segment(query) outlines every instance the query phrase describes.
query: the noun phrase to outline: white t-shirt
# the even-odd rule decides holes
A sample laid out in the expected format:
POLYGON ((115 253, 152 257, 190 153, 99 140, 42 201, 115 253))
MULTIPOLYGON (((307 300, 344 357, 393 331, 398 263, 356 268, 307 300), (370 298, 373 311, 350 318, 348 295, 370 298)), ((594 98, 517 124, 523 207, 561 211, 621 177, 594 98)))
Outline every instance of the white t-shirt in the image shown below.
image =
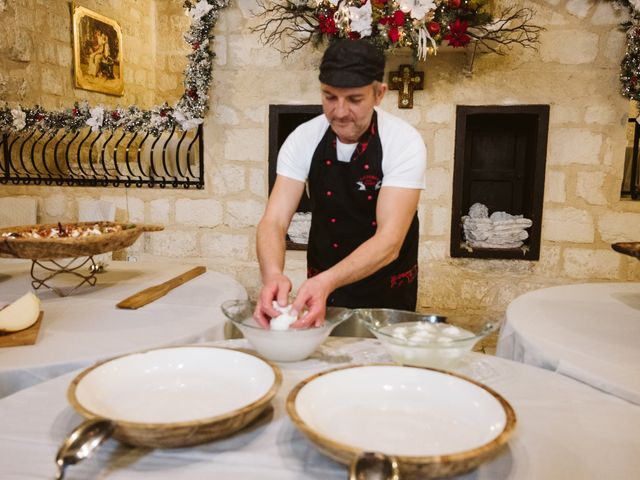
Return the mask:
MULTIPOLYGON (((397 187, 417 189, 424 189, 426 184, 425 174, 426 170, 426 148, 423 140, 417 130, 405 121, 380 109, 376 109, 379 135, 383 153, 382 166, 383 176, 382 187, 397 187)), ((322 114, 298 126, 287 138, 279 151, 277 163, 277 174, 293 179, 305 182, 308 177, 313 154, 329 126, 327 118, 322 114)), ((344 144, 337 140, 337 157, 339 161, 349 161, 357 144, 344 144)))

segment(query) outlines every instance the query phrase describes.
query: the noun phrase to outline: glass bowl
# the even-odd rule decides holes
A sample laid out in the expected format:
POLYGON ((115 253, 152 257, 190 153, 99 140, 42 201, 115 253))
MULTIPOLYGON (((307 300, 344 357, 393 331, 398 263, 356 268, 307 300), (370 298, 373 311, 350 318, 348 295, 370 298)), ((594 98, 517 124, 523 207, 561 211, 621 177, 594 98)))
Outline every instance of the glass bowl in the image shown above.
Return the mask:
POLYGON ((498 323, 491 321, 486 322, 478 327, 462 327, 453 319, 449 319, 445 316, 433 314, 424 314, 408 311, 388 309, 357 309, 353 311, 354 318, 363 323, 382 343, 394 361, 401 364, 438 368, 452 368, 481 339, 498 328, 498 323))
POLYGON ((290 362, 303 360, 310 356, 327 337, 336 326, 350 317, 353 311, 351 309, 336 307, 327 307, 325 322, 322 327, 313 327, 305 329, 272 330, 261 327, 253 318, 256 302, 248 300, 228 300, 222 304, 221 308, 226 317, 237 327, 258 353, 271 360, 281 362, 290 362))

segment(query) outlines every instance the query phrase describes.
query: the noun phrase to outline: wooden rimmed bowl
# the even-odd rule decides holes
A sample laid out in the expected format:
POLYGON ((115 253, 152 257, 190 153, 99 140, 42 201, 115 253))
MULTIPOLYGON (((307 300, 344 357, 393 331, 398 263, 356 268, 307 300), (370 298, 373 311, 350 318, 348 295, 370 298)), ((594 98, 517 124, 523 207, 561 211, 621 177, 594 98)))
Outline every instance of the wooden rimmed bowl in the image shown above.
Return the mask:
POLYGON ((294 424, 326 455, 339 462, 348 465, 362 452, 377 452, 397 458, 402 478, 426 479, 459 475, 472 470, 495 455, 508 441, 516 425, 516 416, 508 402, 492 389, 465 377, 441 370, 385 364, 373 364, 337 368, 320 373, 301 382, 289 393, 286 406, 287 411, 294 424))
POLYGON ((43 260, 80 257, 96 255, 126 248, 130 246, 145 232, 151 232, 163 230, 164 226, 134 224, 115 222, 79 222, 62 224, 63 227, 70 227, 89 228, 97 225, 99 228, 112 227, 118 227, 118 231, 81 237, 31 238, 2 236, 10 233, 20 235, 25 232, 38 231, 46 231, 52 228, 58 228, 58 224, 39 224, 0 228, 0 257, 17 258, 37 260, 43 260))
POLYGON ((100 363, 81 372, 71 383, 66 394, 73 408, 87 419, 105 418, 116 422, 115 438, 129 445, 158 448, 171 448, 195 445, 231 435, 246 426, 267 410, 282 381, 281 372, 276 365, 252 353, 228 348, 201 346, 163 348, 125 355, 100 363))

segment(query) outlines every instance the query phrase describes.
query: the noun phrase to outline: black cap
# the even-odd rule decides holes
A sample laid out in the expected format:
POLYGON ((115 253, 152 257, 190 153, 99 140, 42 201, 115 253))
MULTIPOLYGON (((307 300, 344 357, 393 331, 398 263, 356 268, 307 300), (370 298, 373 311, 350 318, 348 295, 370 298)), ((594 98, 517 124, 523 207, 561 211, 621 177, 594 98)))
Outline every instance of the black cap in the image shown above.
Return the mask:
POLYGON ((368 85, 375 81, 383 81, 385 62, 385 58, 381 51, 369 42, 361 39, 355 40, 341 39, 331 43, 325 52, 321 63, 319 79, 322 83, 339 88, 352 88, 368 85))

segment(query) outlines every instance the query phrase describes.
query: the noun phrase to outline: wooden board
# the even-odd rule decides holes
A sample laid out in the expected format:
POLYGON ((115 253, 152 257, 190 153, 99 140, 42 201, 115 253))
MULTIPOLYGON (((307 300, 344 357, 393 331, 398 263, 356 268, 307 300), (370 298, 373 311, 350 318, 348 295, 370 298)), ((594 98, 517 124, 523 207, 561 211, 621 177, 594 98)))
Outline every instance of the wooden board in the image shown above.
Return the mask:
POLYGON ((0 334, 0 347, 10 347, 17 346, 32 345, 36 343, 37 338, 43 316, 43 312, 41 310, 37 321, 33 325, 26 329, 10 333, 0 334))
POLYGON ((137 309, 160 298, 168 293, 173 289, 202 274, 206 272, 206 266, 198 266, 191 269, 186 272, 158 285, 153 286, 143 290, 119 302, 116 306, 122 309, 137 309))

